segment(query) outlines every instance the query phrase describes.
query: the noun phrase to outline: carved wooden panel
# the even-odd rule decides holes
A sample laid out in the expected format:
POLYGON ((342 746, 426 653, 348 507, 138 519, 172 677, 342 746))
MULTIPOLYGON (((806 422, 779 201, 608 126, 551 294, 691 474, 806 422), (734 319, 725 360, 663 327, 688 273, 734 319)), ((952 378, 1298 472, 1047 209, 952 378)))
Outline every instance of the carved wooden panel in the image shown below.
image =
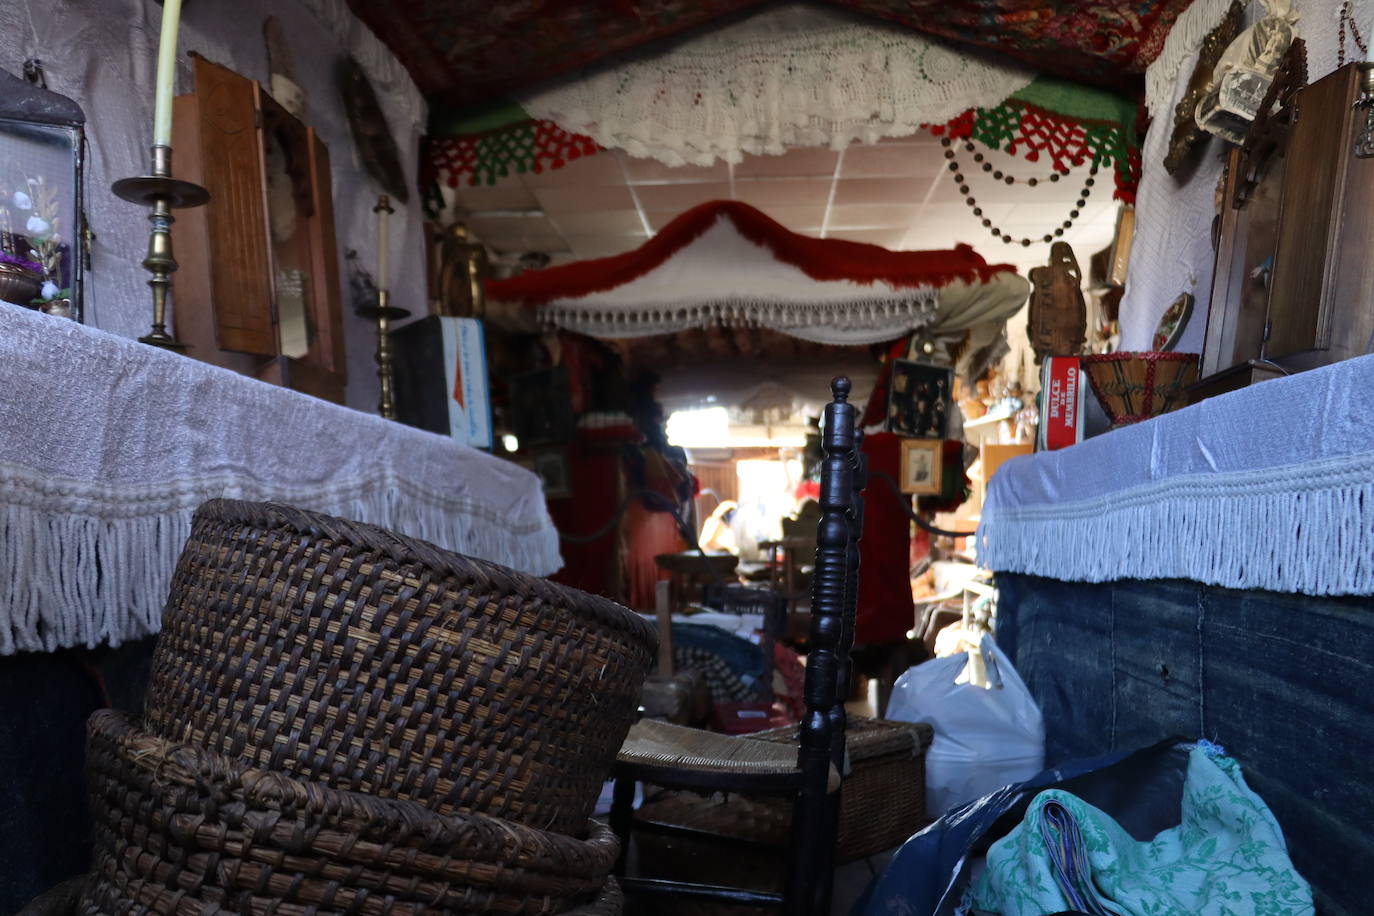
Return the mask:
POLYGON ((227 350, 270 356, 278 351, 272 311, 273 295, 271 258, 268 245, 262 150, 258 127, 258 83, 194 55, 194 76, 197 96, 200 101, 201 175, 212 196, 207 208, 212 306, 215 314, 219 347, 227 350))

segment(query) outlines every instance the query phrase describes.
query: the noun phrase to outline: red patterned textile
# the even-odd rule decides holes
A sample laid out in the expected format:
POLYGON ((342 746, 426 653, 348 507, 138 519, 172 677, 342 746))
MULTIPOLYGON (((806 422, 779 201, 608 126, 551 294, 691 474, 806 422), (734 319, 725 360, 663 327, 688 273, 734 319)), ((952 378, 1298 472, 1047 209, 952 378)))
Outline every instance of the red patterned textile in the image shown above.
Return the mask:
MULTIPOLYGON (((499 97, 657 39, 668 37, 762 4, 760 0, 501 0, 415 0, 402 4, 349 0, 349 7, 398 55, 430 102, 462 106, 499 97)), ((838 5, 954 41, 976 45, 1004 53, 1044 71, 1115 88, 1138 88, 1141 76, 1161 50, 1168 31, 1191 0, 829 0, 838 5)))
POLYGON ((532 119, 483 133, 451 137, 431 137, 426 140, 427 150, 423 157, 429 170, 421 183, 440 180, 453 188, 464 182, 469 185, 490 184, 513 173, 538 173, 559 168, 580 157, 598 152, 600 148, 591 138, 566 131, 550 121, 532 119))
POLYGON ((1192 0, 830 0, 839 5, 911 27, 942 38, 991 49, 1027 63, 1042 71, 1086 83, 1121 89, 1136 88, 1146 68, 1158 56, 1170 29, 1192 0))

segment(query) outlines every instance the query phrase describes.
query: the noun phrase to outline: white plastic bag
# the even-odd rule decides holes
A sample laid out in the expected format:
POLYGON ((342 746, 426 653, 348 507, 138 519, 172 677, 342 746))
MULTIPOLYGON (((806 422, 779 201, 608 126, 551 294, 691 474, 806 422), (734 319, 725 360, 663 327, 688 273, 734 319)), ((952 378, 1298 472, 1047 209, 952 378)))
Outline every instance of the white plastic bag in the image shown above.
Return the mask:
POLYGON ((979 652, 934 659, 908 669, 896 682, 885 718, 899 721, 931 723, 935 738, 926 753, 927 811, 934 817, 1004 786, 1032 777, 1043 769, 1045 732, 1041 712, 1014 668, 989 635, 983 638, 979 652))

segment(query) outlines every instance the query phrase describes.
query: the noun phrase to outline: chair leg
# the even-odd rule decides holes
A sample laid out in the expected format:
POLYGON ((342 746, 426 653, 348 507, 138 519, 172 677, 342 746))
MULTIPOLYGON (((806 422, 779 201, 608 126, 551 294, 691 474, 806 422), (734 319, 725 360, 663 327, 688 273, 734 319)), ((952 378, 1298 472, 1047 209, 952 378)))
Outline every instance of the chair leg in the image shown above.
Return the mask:
POLYGON ((620 852, 614 868, 614 874, 619 877, 624 877, 631 835, 633 815, 633 803, 637 785, 636 780, 618 774, 614 779, 612 805, 609 822, 612 829, 620 840, 620 852))

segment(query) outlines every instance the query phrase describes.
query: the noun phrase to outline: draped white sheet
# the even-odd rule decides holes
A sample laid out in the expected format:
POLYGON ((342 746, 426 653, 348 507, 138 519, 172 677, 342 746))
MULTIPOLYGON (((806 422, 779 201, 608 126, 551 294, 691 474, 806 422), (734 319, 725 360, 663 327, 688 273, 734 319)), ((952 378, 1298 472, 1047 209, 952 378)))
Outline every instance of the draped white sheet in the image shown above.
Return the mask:
POLYGON ((1180 578, 1229 587, 1323 595, 1374 594, 1374 425, 1368 393, 1374 389, 1374 356, 1366 356, 1245 388, 1143 423, 1118 429, 1064 450, 1016 458, 1003 465, 991 481, 978 535, 980 563, 993 569, 1074 581, 1180 578))
POLYGON ((266 384, 172 353, 11 305, 0 306, 0 546, 0 654, 119 642, 157 632, 175 561, 190 530, 191 513, 202 502, 215 496, 280 501, 384 526, 536 575, 549 575, 561 566, 557 533, 549 519, 538 478, 518 466, 441 437, 266 384))
POLYGON ((569 131, 590 136, 604 147, 624 149, 635 157, 651 157, 669 165, 709 165, 718 159, 738 164, 744 154, 780 154, 791 147, 826 146, 839 150, 855 139, 869 144, 882 138, 913 135, 924 123, 942 123, 971 108, 995 106, 1032 81, 1034 70, 1004 58, 987 57, 966 48, 951 49, 910 29, 881 23, 840 10, 798 4, 768 8, 741 22, 673 44, 628 54, 564 82, 519 94, 518 101, 532 117, 550 120, 569 131))
POLYGON ((823 344, 859 345, 891 340, 921 326, 950 332, 1014 315, 1029 294, 1029 281, 1007 270, 986 282, 954 281, 943 286, 895 287, 883 282, 817 281, 798 267, 776 259, 768 249, 745 238, 730 219, 721 219, 662 263, 641 276, 612 289, 574 298, 556 299, 540 309, 540 318, 556 326, 597 337, 625 338, 668 333, 715 323, 753 324, 823 344))

